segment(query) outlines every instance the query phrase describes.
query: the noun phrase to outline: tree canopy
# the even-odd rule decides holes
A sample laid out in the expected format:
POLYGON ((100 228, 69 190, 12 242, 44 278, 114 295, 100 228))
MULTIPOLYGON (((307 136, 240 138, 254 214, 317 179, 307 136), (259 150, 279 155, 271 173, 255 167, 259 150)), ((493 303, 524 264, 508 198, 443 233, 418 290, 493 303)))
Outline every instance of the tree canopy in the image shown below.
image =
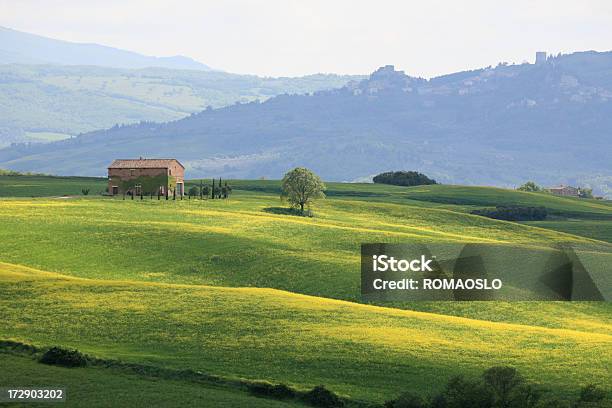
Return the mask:
POLYGON ((303 213, 305 206, 309 205, 314 199, 325 197, 324 192, 326 188, 321 178, 308 169, 299 167, 286 173, 282 180, 283 197, 285 197, 292 207, 297 208, 303 213))
POLYGON ((421 173, 413 171, 395 171, 391 172, 387 172, 379 174, 373 178, 374 183, 388 184, 402 186, 410 186, 425 185, 436 184, 438 183, 434 180, 421 173))
POLYGON ((522 191, 533 192, 537 192, 542 191, 542 188, 532 181, 529 181, 517 188, 517 190, 522 191))

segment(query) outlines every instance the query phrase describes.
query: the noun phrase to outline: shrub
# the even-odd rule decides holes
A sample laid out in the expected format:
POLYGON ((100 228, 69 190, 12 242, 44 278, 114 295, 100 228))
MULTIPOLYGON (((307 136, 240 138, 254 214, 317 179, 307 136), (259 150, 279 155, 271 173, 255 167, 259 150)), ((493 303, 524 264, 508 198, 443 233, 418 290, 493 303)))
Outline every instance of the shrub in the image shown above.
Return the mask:
POLYGON ((543 191, 542 190, 542 188, 532 181, 529 181, 517 188, 518 191, 537 192, 543 191))
POLYGON ((296 395, 295 391, 286 385, 282 384, 272 384, 264 382, 259 382, 257 383, 249 384, 248 389, 251 394, 257 396, 272 398, 277 399, 290 399, 295 398, 296 395))
POLYGON ((57 347, 52 347, 42 355, 38 361, 44 364, 61 366, 66 367, 82 367, 88 365, 88 357, 77 350, 64 349, 57 347))
POLYGON ((208 194, 209 196, 211 189, 210 191, 210 186, 206 185, 202 187, 202 192, 201 192, 203 196, 208 197, 208 194))
POLYGON ((548 214, 545 207, 535 207, 513 206, 498 206, 494 209, 480 209, 471 211, 471 214, 482 216, 495 219, 510 221, 540 221, 546 219, 548 214))
POLYGON ((593 198, 592 189, 586 188, 579 188, 578 196, 581 198, 593 198))
POLYGON ((336 394, 331 391, 326 389, 324 386, 320 385, 315 387, 310 391, 305 394, 303 398, 305 402, 313 406, 318 407, 332 408, 337 407, 342 407, 344 404, 336 394))
POLYGON ((88 195, 90 191, 90 189, 86 188, 82 188, 84 189, 81 189, 82 194, 84 195, 88 195))
POLYGON ((199 195, 200 194, 199 187, 196 186, 192 186, 188 191, 188 196, 191 197, 193 196, 194 197, 199 195))
POLYGON ((393 172, 387 172, 379 174, 373 178, 373 182, 376 183, 403 186, 410 186, 425 185, 438 184, 435 180, 428 177, 421 173, 413 171, 397 171, 393 172))
POLYGON ((578 400, 579 404, 582 403, 597 403, 603 401, 606 397, 605 391, 592 384, 589 384, 581 389, 578 400))

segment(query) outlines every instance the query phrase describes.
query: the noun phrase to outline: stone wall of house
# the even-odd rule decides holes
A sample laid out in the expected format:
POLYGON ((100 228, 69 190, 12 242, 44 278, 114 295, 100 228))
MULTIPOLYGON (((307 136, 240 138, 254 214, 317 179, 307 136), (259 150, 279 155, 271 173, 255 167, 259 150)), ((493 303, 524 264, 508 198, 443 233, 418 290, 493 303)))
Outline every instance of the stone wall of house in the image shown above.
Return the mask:
POLYGON ((135 186, 140 185, 144 193, 152 193, 156 194, 159 190, 164 195, 168 187, 168 169, 164 168, 142 168, 130 169, 126 168, 116 169, 111 168, 109 171, 108 190, 110 194, 113 194, 113 187, 117 187, 116 194, 123 194, 131 191, 135 191, 135 186))
POLYGON ((122 194, 127 193, 142 194, 155 194, 159 193, 164 194, 167 192, 171 195, 176 190, 177 194, 184 194, 184 168, 175 160, 169 162, 168 166, 153 168, 140 167, 130 168, 126 167, 116 168, 112 167, 108 169, 108 190, 110 194, 122 194))

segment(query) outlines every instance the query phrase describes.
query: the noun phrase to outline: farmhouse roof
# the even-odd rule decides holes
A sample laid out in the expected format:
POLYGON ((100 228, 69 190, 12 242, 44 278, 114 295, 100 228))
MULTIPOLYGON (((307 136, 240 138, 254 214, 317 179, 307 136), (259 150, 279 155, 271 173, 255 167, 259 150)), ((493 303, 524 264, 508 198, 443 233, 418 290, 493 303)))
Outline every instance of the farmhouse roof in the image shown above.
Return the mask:
POLYGON ((131 169, 140 168, 167 168, 171 166, 175 163, 179 164, 184 170, 184 167, 178 160, 174 159, 149 159, 142 158, 138 159, 117 159, 112 162, 108 168, 116 168, 123 169, 127 168, 131 169))

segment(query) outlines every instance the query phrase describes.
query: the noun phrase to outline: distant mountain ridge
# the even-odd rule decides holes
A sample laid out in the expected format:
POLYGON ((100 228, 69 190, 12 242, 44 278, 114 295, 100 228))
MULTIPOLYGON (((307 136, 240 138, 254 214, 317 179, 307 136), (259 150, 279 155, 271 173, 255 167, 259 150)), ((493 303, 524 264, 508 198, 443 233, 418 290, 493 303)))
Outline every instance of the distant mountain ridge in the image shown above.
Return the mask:
POLYGON ((68 42, 23 32, 0 26, 0 64, 47 64, 70 65, 89 65, 120 68, 135 69, 154 67, 177 69, 201 70, 208 71, 210 67, 189 57, 181 56, 162 57, 148 56, 133 52, 97 44, 68 42))
POLYGON ((353 81, 339 89, 320 91, 310 95, 280 95, 261 103, 254 102, 205 111, 177 121, 124 126, 90 133, 70 140, 39 146, 18 146, 0 151, 0 167, 60 174, 103 175, 108 162, 117 157, 178 157, 187 167, 188 177, 278 178, 289 168, 297 165, 310 167, 325 179, 344 181, 367 178, 386 170, 417 170, 444 183, 479 184, 513 187, 529 179, 545 185, 564 183, 594 187, 599 194, 612 195, 612 165, 610 145, 612 126, 612 53, 582 52, 550 58, 541 64, 503 65, 453 74, 427 80, 408 76, 390 66, 383 67, 362 81, 353 81))
POLYGON ((351 80, 364 77, 352 75, 318 74, 292 78, 277 78, 235 74, 212 70, 205 65, 185 57, 157 58, 95 44, 79 44, 47 38, 0 27, 0 148, 16 143, 41 143, 68 138, 77 134, 110 127, 116 124, 127 124, 152 121, 161 122, 179 119, 209 107, 215 108, 267 98, 284 93, 308 93, 320 90, 341 87, 351 80))

